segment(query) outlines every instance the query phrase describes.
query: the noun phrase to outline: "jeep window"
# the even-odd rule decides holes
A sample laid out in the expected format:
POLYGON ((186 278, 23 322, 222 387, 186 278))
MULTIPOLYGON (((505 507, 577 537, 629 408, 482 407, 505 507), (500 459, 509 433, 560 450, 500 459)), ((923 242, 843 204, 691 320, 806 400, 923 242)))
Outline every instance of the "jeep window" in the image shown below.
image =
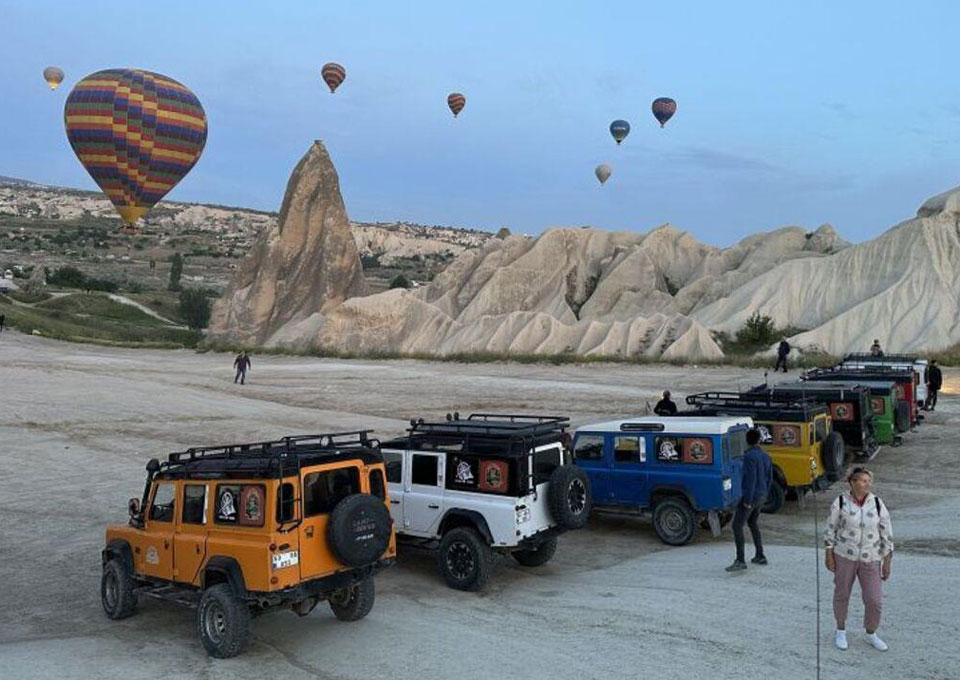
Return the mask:
POLYGON ((403 453, 389 452, 382 452, 385 463, 387 477, 387 481, 391 483, 402 483, 402 463, 403 453))
POLYGON ((577 437, 574 446, 574 457, 578 459, 595 460, 602 460, 603 456, 604 435, 586 434, 577 437))
POLYGON ((265 519, 265 486, 261 484, 218 484, 216 488, 216 497, 214 521, 220 524, 229 524, 245 526, 263 526, 265 519))
POLYGON ((824 441, 827 436, 827 418, 820 418, 815 421, 816 441, 824 441))
POLYGON ((660 436, 655 438, 656 458, 659 462, 668 463, 681 463, 681 452, 682 448, 680 438, 671 436, 660 436))
POLYGON ((152 504, 150 510, 150 520, 161 522, 171 522, 174 518, 174 508, 175 486, 173 483, 159 483, 156 488, 152 504))
POLYGON ((746 430, 731 431, 726 435, 725 439, 729 440, 729 446, 730 458, 735 459, 742 458, 747 448, 746 439, 746 430))
POLYGON ((276 518, 279 523, 291 522, 294 518, 295 502, 294 485, 288 482, 280 484, 277 500, 276 518))
POLYGON ((360 481, 359 472, 356 467, 348 467, 311 473, 307 474, 304 479, 305 516, 309 517, 317 515, 330 513, 339 502, 348 496, 360 492, 360 481))
POLYGON ((646 461, 645 438, 638 436, 618 436, 614 438, 614 459, 616 463, 631 463, 638 464, 646 461))
POLYGON ((386 495, 383 472, 378 469, 374 469, 369 472, 369 481, 370 493, 381 500, 386 500, 386 495))
POLYGON ((188 524, 205 524, 206 516, 206 492, 207 488, 205 484, 188 484, 184 486, 184 497, 182 518, 182 522, 188 524))
POLYGON ((535 451, 533 455, 534 459, 534 483, 537 484, 547 481, 554 470, 562 464, 562 450, 559 444, 540 451, 535 451))
POLYGON ((412 457, 412 476, 411 483, 421 485, 438 486, 438 457, 433 455, 415 454, 412 457))

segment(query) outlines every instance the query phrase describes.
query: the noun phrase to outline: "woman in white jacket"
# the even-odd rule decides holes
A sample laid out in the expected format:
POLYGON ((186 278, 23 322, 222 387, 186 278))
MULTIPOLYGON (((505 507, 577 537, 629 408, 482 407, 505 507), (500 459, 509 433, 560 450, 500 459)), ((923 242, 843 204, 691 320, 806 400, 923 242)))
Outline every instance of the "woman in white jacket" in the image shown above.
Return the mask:
POLYGON ((877 636, 876 631, 879 626, 882 608, 882 582, 890 577, 894 544, 889 512, 881 500, 870 492, 873 477, 870 471, 862 467, 855 467, 847 478, 851 490, 841 494, 832 504, 824 533, 826 569, 834 573, 835 586, 833 606, 837 626, 835 636, 836 646, 843 651, 848 648, 845 626, 849 602, 854 581, 859 580, 865 609, 864 620, 867 641, 875 648, 881 651, 887 650, 887 644, 877 636))

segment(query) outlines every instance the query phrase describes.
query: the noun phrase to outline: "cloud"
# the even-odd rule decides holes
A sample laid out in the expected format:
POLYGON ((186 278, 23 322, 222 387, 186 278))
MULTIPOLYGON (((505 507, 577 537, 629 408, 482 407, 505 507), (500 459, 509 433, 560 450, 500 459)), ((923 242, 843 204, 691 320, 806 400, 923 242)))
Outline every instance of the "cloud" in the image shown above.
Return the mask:
POLYGON ((671 151, 664 154, 664 160, 669 163, 686 165, 713 171, 783 173, 785 169, 767 161, 722 150, 700 147, 688 147, 675 151, 671 151))

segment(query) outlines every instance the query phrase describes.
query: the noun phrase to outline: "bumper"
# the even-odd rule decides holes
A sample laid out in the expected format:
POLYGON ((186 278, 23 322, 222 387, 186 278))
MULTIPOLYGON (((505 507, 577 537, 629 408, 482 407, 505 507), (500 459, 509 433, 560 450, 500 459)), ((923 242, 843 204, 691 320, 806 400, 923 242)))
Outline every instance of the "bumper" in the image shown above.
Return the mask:
POLYGON ((515 547, 516 549, 527 550, 535 549, 548 539, 556 537, 565 532, 560 526, 553 526, 521 539, 515 547))
POLYGON ((314 597, 323 598, 333 592, 342 588, 347 587, 394 564, 395 559, 390 558, 379 561, 371 565, 339 572, 320 578, 302 582, 295 586, 278 591, 264 592, 250 591, 247 599, 272 606, 292 604, 314 597))

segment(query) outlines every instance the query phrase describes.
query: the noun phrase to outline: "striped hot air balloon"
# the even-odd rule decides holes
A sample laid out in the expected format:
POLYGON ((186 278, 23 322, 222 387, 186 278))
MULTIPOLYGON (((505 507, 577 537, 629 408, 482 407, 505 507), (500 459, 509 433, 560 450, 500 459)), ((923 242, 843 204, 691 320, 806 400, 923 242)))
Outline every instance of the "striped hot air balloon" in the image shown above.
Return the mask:
POLYGON ((346 72, 343 66, 337 63, 331 62, 326 64, 322 67, 321 74, 322 78, 329 88, 333 94, 340 85, 345 80, 346 72))
POLYGON ((207 137, 207 122, 203 108, 193 93, 181 83, 163 75, 136 69, 108 69, 91 74, 78 82, 67 98, 64 113, 67 136, 80 161, 111 201, 127 225, 132 226, 172 189, 194 166, 202 153, 207 137))
POLYGON ((670 98, 665 97, 661 97, 654 100, 651 106, 653 114, 660 124, 662 129, 666 123, 675 113, 677 109, 676 101, 670 98))
POLYGON ((43 77, 52 91, 53 90, 57 89, 63 80, 64 78, 64 74, 63 70, 57 67, 50 66, 44 69, 43 73, 43 77))
POLYGON ((626 138, 630 131, 630 126, 628 122, 624 120, 619 119, 612 122, 609 129, 618 146, 626 138))
POLYGON ((455 117, 461 112, 465 105, 466 99, 464 95, 460 93, 455 92, 449 94, 447 98, 448 106, 455 117))

